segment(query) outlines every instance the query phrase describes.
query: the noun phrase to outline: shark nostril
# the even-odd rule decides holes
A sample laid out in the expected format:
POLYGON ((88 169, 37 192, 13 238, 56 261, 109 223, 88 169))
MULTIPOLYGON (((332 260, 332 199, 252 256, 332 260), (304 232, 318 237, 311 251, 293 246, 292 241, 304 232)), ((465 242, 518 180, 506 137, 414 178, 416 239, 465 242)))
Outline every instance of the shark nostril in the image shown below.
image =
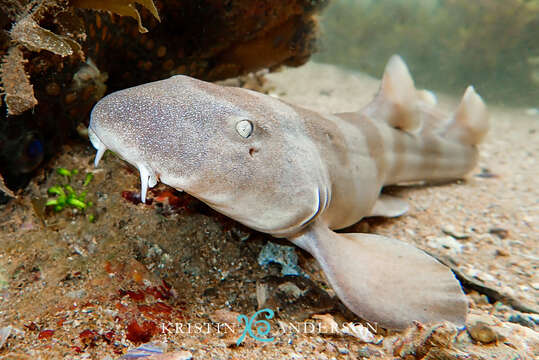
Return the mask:
POLYGON ((249 154, 252 158, 258 151, 258 149, 252 148, 250 148, 249 150, 249 154))

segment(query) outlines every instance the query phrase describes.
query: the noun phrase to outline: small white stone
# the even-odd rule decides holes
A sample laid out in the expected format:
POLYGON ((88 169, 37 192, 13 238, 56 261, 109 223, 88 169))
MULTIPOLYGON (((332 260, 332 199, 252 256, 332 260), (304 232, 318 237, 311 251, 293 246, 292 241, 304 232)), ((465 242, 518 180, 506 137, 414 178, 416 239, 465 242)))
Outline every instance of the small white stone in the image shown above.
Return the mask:
POLYGON ((351 323, 344 325, 341 331, 342 333, 347 335, 351 335, 357 338, 362 342, 368 343, 373 342, 374 342, 375 338, 371 331, 366 327, 360 324, 354 324, 351 323))
POLYGON ((451 236, 446 236, 442 237, 438 237, 432 238, 428 240, 428 244, 431 248, 440 249, 446 249, 450 250, 455 253, 461 253, 463 249, 464 246, 451 236))

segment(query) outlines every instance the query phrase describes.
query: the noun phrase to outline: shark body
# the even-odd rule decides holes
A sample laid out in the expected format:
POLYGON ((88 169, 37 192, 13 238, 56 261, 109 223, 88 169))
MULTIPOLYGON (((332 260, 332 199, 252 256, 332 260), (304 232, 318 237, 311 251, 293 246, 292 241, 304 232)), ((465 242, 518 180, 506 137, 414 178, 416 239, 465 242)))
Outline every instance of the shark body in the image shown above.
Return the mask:
POLYGON ((106 149, 110 149, 140 170, 143 200, 148 188, 160 181, 197 197, 218 211, 256 230, 289 240, 312 254, 318 261, 339 298, 357 315, 387 328, 401 329, 416 321, 426 322, 448 320, 462 325, 466 320, 467 302, 459 283, 449 269, 419 249, 398 240, 374 234, 343 234, 332 231, 350 226, 366 216, 399 216, 408 210, 405 201, 379 194, 384 185, 414 181, 453 179, 462 177, 476 165, 478 154, 477 146, 489 128, 485 104, 470 86, 454 115, 445 115, 436 108, 433 94, 416 89, 406 66, 400 57, 394 55, 387 65, 379 92, 371 103, 358 112, 324 115, 286 103, 270 96, 239 88, 223 87, 180 75, 116 92, 101 99, 92 111, 89 133, 91 141, 97 150, 96 165, 106 149))

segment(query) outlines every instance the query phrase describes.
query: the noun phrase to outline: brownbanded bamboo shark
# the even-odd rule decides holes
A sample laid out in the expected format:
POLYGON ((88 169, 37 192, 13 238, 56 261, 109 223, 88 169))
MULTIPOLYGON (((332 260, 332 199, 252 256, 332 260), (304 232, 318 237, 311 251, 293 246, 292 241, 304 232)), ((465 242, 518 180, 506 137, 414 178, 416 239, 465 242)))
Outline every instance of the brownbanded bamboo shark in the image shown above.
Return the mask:
POLYGON ((393 56, 387 64, 379 91, 372 101, 358 112, 324 115, 290 104, 271 96, 240 88, 225 87, 184 76, 177 76, 112 93, 99 101, 92 111, 89 132, 90 139, 97 151, 95 166, 107 148, 138 168, 141 180, 141 196, 144 201, 148 187, 153 187, 159 181, 190 194, 222 213, 253 229, 289 240, 315 257, 340 300, 358 316, 390 329, 403 329, 414 321, 427 322, 446 320, 462 325, 466 319, 467 301, 459 283, 449 269, 424 252, 406 243, 381 235, 356 233, 337 233, 332 230, 345 228, 368 216, 400 216, 409 209, 405 201, 381 193, 382 186, 407 182, 462 178, 475 166, 478 158, 478 145, 488 130, 487 107, 472 86, 468 87, 455 113, 449 116, 437 109, 435 96, 428 91, 416 89, 407 67, 399 56, 393 56))

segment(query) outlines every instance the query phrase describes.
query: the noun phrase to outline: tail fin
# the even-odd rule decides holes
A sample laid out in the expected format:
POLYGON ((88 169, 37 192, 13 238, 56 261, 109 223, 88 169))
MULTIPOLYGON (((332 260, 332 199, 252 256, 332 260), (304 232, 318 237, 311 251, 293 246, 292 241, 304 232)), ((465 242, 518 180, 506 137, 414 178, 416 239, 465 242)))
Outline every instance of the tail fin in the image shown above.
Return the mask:
POLYGON ((308 251, 318 260, 334 290, 347 307, 362 318, 378 323, 383 327, 393 329, 402 329, 410 325, 413 321, 428 322, 448 320, 461 325, 465 323, 467 308, 467 301, 457 280, 449 269, 422 251, 406 243, 382 236, 371 234, 337 234, 319 222, 315 222, 308 231, 289 240, 308 251))
POLYGON ((488 119, 489 117, 486 106, 481 97, 475 91, 473 86, 469 86, 466 90, 462 99, 455 113, 441 135, 445 137, 467 145, 476 145, 480 143, 488 131, 489 126, 488 119))

